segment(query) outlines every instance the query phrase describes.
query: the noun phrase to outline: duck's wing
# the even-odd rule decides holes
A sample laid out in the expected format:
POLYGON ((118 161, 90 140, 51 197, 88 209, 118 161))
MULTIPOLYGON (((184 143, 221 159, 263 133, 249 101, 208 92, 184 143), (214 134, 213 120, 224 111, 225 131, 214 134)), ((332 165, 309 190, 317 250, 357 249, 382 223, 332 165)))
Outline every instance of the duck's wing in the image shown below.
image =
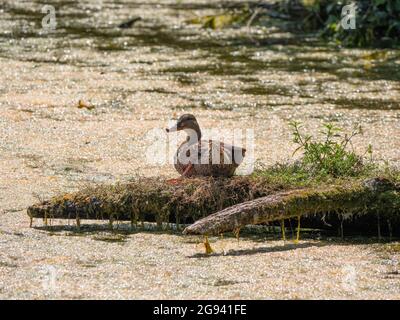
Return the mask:
POLYGON ((240 165, 243 161, 246 151, 246 149, 241 147, 236 146, 224 143, 222 143, 224 146, 224 150, 229 153, 232 160, 235 164, 240 165))
POLYGON ((246 149, 239 147, 227 143, 221 142, 217 142, 220 144, 221 154, 221 159, 223 155, 224 163, 227 164, 232 164, 240 165, 243 161, 246 149))
POLYGON ((183 143, 180 147, 177 153, 177 161, 182 164, 186 165, 190 163, 193 164, 208 164, 209 162, 210 147, 207 141, 200 141, 200 142, 190 145, 183 143))
POLYGON ((244 155, 246 150, 243 148, 231 145, 220 141, 210 140, 207 141, 203 140, 199 143, 199 158, 201 163, 204 164, 208 163, 215 164, 226 164, 224 165, 234 164, 239 165, 243 160, 244 155))
POLYGON ((201 140, 199 142, 189 146, 182 147, 178 155, 180 163, 185 164, 189 163, 207 165, 211 164, 220 165, 230 165, 232 164, 238 166, 243 162, 243 158, 246 150, 243 148, 231 145, 220 141, 212 140, 201 140))

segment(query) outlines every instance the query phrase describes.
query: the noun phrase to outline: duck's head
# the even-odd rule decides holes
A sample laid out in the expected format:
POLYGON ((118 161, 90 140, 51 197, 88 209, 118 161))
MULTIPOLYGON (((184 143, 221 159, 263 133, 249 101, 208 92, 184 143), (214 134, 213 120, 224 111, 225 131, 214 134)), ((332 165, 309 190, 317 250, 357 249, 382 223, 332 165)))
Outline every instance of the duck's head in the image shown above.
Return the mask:
POLYGON ((200 131, 199 130, 199 126, 196 119, 194 115, 190 114, 185 114, 181 116, 180 116, 176 123, 171 127, 166 129, 167 133, 183 130, 193 130, 196 132, 200 131))

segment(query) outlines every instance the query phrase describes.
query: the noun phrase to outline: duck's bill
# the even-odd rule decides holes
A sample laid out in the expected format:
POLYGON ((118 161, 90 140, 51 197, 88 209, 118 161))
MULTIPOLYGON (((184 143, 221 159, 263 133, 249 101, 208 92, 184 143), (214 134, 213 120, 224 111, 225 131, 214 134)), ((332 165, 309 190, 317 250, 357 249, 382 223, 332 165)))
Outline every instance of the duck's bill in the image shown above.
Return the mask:
POLYGON ((178 131, 177 125, 176 124, 168 128, 166 128, 166 131, 167 133, 174 132, 178 131))

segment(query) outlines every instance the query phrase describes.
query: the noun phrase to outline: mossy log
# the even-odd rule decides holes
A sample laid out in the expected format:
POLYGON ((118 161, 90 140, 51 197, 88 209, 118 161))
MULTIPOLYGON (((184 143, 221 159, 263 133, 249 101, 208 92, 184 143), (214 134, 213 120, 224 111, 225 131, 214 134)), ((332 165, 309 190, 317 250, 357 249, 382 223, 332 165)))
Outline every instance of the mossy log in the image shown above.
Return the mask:
POLYGON ((321 221, 322 216, 334 212, 333 219, 359 216, 367 213, 372 214, 380 213, 382 220, 390 219, 392 228, 400 227, 400 190, 385 180, 373 179, 365 183, 358 181, 344 181, 335 186, 317 188, 308 188, 287 190, 281 185, 272 183, 268 178, 257 176, 218 178, 195 178, 185 179, 177 185, 168 184, 165 180, 154 178, 141 178, 128 183, 112 185, 105 185, 90 187, 77 192, 60 195, 33 205, 28 208, 27 213, 32 218, 53 219, 76 219, 78 226, 81 219, 89 219, 130 221, 135 224, 141 221, 157 222, 160 226, 163 222, 186 224, 198 222, 186 229, 186 233, 214 234, 234 230, 247 224, 255 224, 299 216, 306 216, 302 221, 314 226, 321 221))
POLYGON ((382 179, 370 179, 361 184, 344 187, 330 187, 322 190, 318 189, 307 189, 286 191, 263 197, 242 203, 229 207, 195 222, 184 230, 184 234, 192 234, 217 235, 225 232, 238 230, 247 225, 253 225, 307 215, 330 212, 342 212, 343 218, 356 214, 360 215, 380 210, 384 210, 387 214, 391 212, 400 214, 400 193, 395 190, 395 186, 382 179))
POLYGON ((48 200, 42 201, 29 207, 27 213, 31 218, 56 219, 105 219, 125 221, 130 221, 134 224, 139 221, 160 222, 169 222, 181 224, 191 223, 214 212, 238 203, 267 195, 280 190, 279 186, 272 187, 265 179, 245 177, 221 178, 203 177, 205 178, 196 178, 184 179, 177 185, 168 184, 165 180, 156 178, 140 178, 128 183, 112 185, 102 185, 86 188, 77 192, 56 196, 48 200))

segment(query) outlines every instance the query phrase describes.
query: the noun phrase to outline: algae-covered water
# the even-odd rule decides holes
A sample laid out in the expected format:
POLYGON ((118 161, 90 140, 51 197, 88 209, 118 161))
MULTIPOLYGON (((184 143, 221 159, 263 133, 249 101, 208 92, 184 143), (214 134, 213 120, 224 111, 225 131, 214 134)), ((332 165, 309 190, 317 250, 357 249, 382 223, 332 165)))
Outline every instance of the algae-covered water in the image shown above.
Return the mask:
MULTIPOLYGON (((292 120, 301 121, 309 134, 318 134, 323 123, 329 122, 348 130, 361 123, 364 134, 355 138, 353 147, 362 154, 371 143, 374 160, 400 165, 400 50, 348 49, 322 42, 313 35, 290 32, 290 24, 263 16, 251 25, 230 26, 222 29, 206 29, 188 22, 197 17, 225 12, 222 1, 0 1, 0 172, 1 256, 2 282, 0 297, 47 297, 40 287, 36 269, 45 264, 54 265, 60 272, 63 291, 58 292, 58 297, 172 297, 291 298, 398 297, 398 280, 381 281, 389 264, 369 246, 304 244, 302 251, 265 247, 262 242, 226 240, 225 249, 237 252, 227 257, 215 257, 211 260, 186 257, 202 250, 185 238, 167 234, 128 234, 123 243, 101 242, 92 237, 69 237, 61 226, 54 238, 41 229, 29 229, 25 208, 39 199, 81 188, 88 184, 128 180, 135 176, 177 176, 172 164, 148 162, 148 131, 165 128, 169 119, 188 112, 195 114, 202 128, 249 129, 254 131, 254 158, 265 165, 290 159, 295 148, 288 123, 292 120), (352 291, 339 286, 342 262, 357 266, 360 260, 366 261, 358 270, 364 290, 352 291), (47 14, 41 11, 45 4, 55 8, 56 25, 54 29, 43 28, 42 21, 47 14), (111 295, 109 278, 101 276, 101 286, 95 278, 107 271, 113 274, 114 283, 120 283, 111 295), (141 17, 129 28, 118 28, 120 24, 134 17, 141 17), (298 288, 298 280, 319 285, 298 288), (210 264, 217 271, 208 278, 205 273, 210 264), (315 274, 311 270, 324 270, 324 280, 315 274), (143 269, 132 269, 131 264, 148 266, 143 269), (287 264, 287 259, 297 258, 297 264, 287 264), (87 265, 94 266, 84 280, 87 265), (232 284, 221 287, 213 284, 222 282, 232 284), (269 253, 276 259, 265 259, 269 253)), ((228 6, 241 10, 243 1, 229 1, 228 6)))
MULTIPOLYGON (((104 145, 99 136, 94 139, 104 151, 96 156, 101 162, 111 146, 113 155, 122 161, 137 159, 140 171, 149 165, 142 166, 144 152, 129 144, 136 139, 141 144, 140 135, 145 135, 151 128, 164 127, 167 120, 184 112, 191 112, 200 118, 202 127, 250 128, 255 130, 256 141, 255 158, 268 164, 291 157, 290 134, 287 124, 290 120, 302 121, 311 133, 315 133, 323 122, 332 122, 348 130, 360 122, 366 134, 355 143, 361 150, 371 142, 377 159, 399 162, 400 102, 399 98, 400 62, 400 50, 379 50, 345 49, 332 44, 323 43, 312 35, 291 32, 289 24, 264 15, 253 25, 230 26, 220 29, 207 29, 189 22, 194 18, 226 12, 226 7, 241 11, 244 3, 233 1, 228 3, 204 1, 154 1, 150 2, 130 1, 47 1, 55 10, 55 29, 47 29, 46 14, 41 12, 45 3, 38 1, 3 1, 1 5, 0 28, 0 63, 2 68, 0 95, 1 108, 29 122, 33 119, 44 122, 43 127, 49 130, 53 121, 60 127, 70 119, 73 127, 83 121, 105 122, 109 129, 106 140, 112 141, 119 125, 111 123, 116 119, 136 121, 125 133, 114 138, 120 141, 128 139, 120 149, 118 144, 104 145), (141 18, 129 28, 119 28, 119 24, 136 17, 141 18), (79 100, 90 106, 89 110, 75 108, 79 100), (277 143, 282 147, 271 150, 277 143)), ((26 143, 18 146, 23 150, 27 141, 23 136, 25 130, 7 123, 2 127, 10 140, 16 134, 26 143)), ((45 152, 43 147, 35 147, 35 154, 48 159, 52 157, 51 152, 45 152)), ((75 141, 82 138, 79 132, 71 133, 75 141)), ((27 149, 20 152, 31 154, 27 149)))

